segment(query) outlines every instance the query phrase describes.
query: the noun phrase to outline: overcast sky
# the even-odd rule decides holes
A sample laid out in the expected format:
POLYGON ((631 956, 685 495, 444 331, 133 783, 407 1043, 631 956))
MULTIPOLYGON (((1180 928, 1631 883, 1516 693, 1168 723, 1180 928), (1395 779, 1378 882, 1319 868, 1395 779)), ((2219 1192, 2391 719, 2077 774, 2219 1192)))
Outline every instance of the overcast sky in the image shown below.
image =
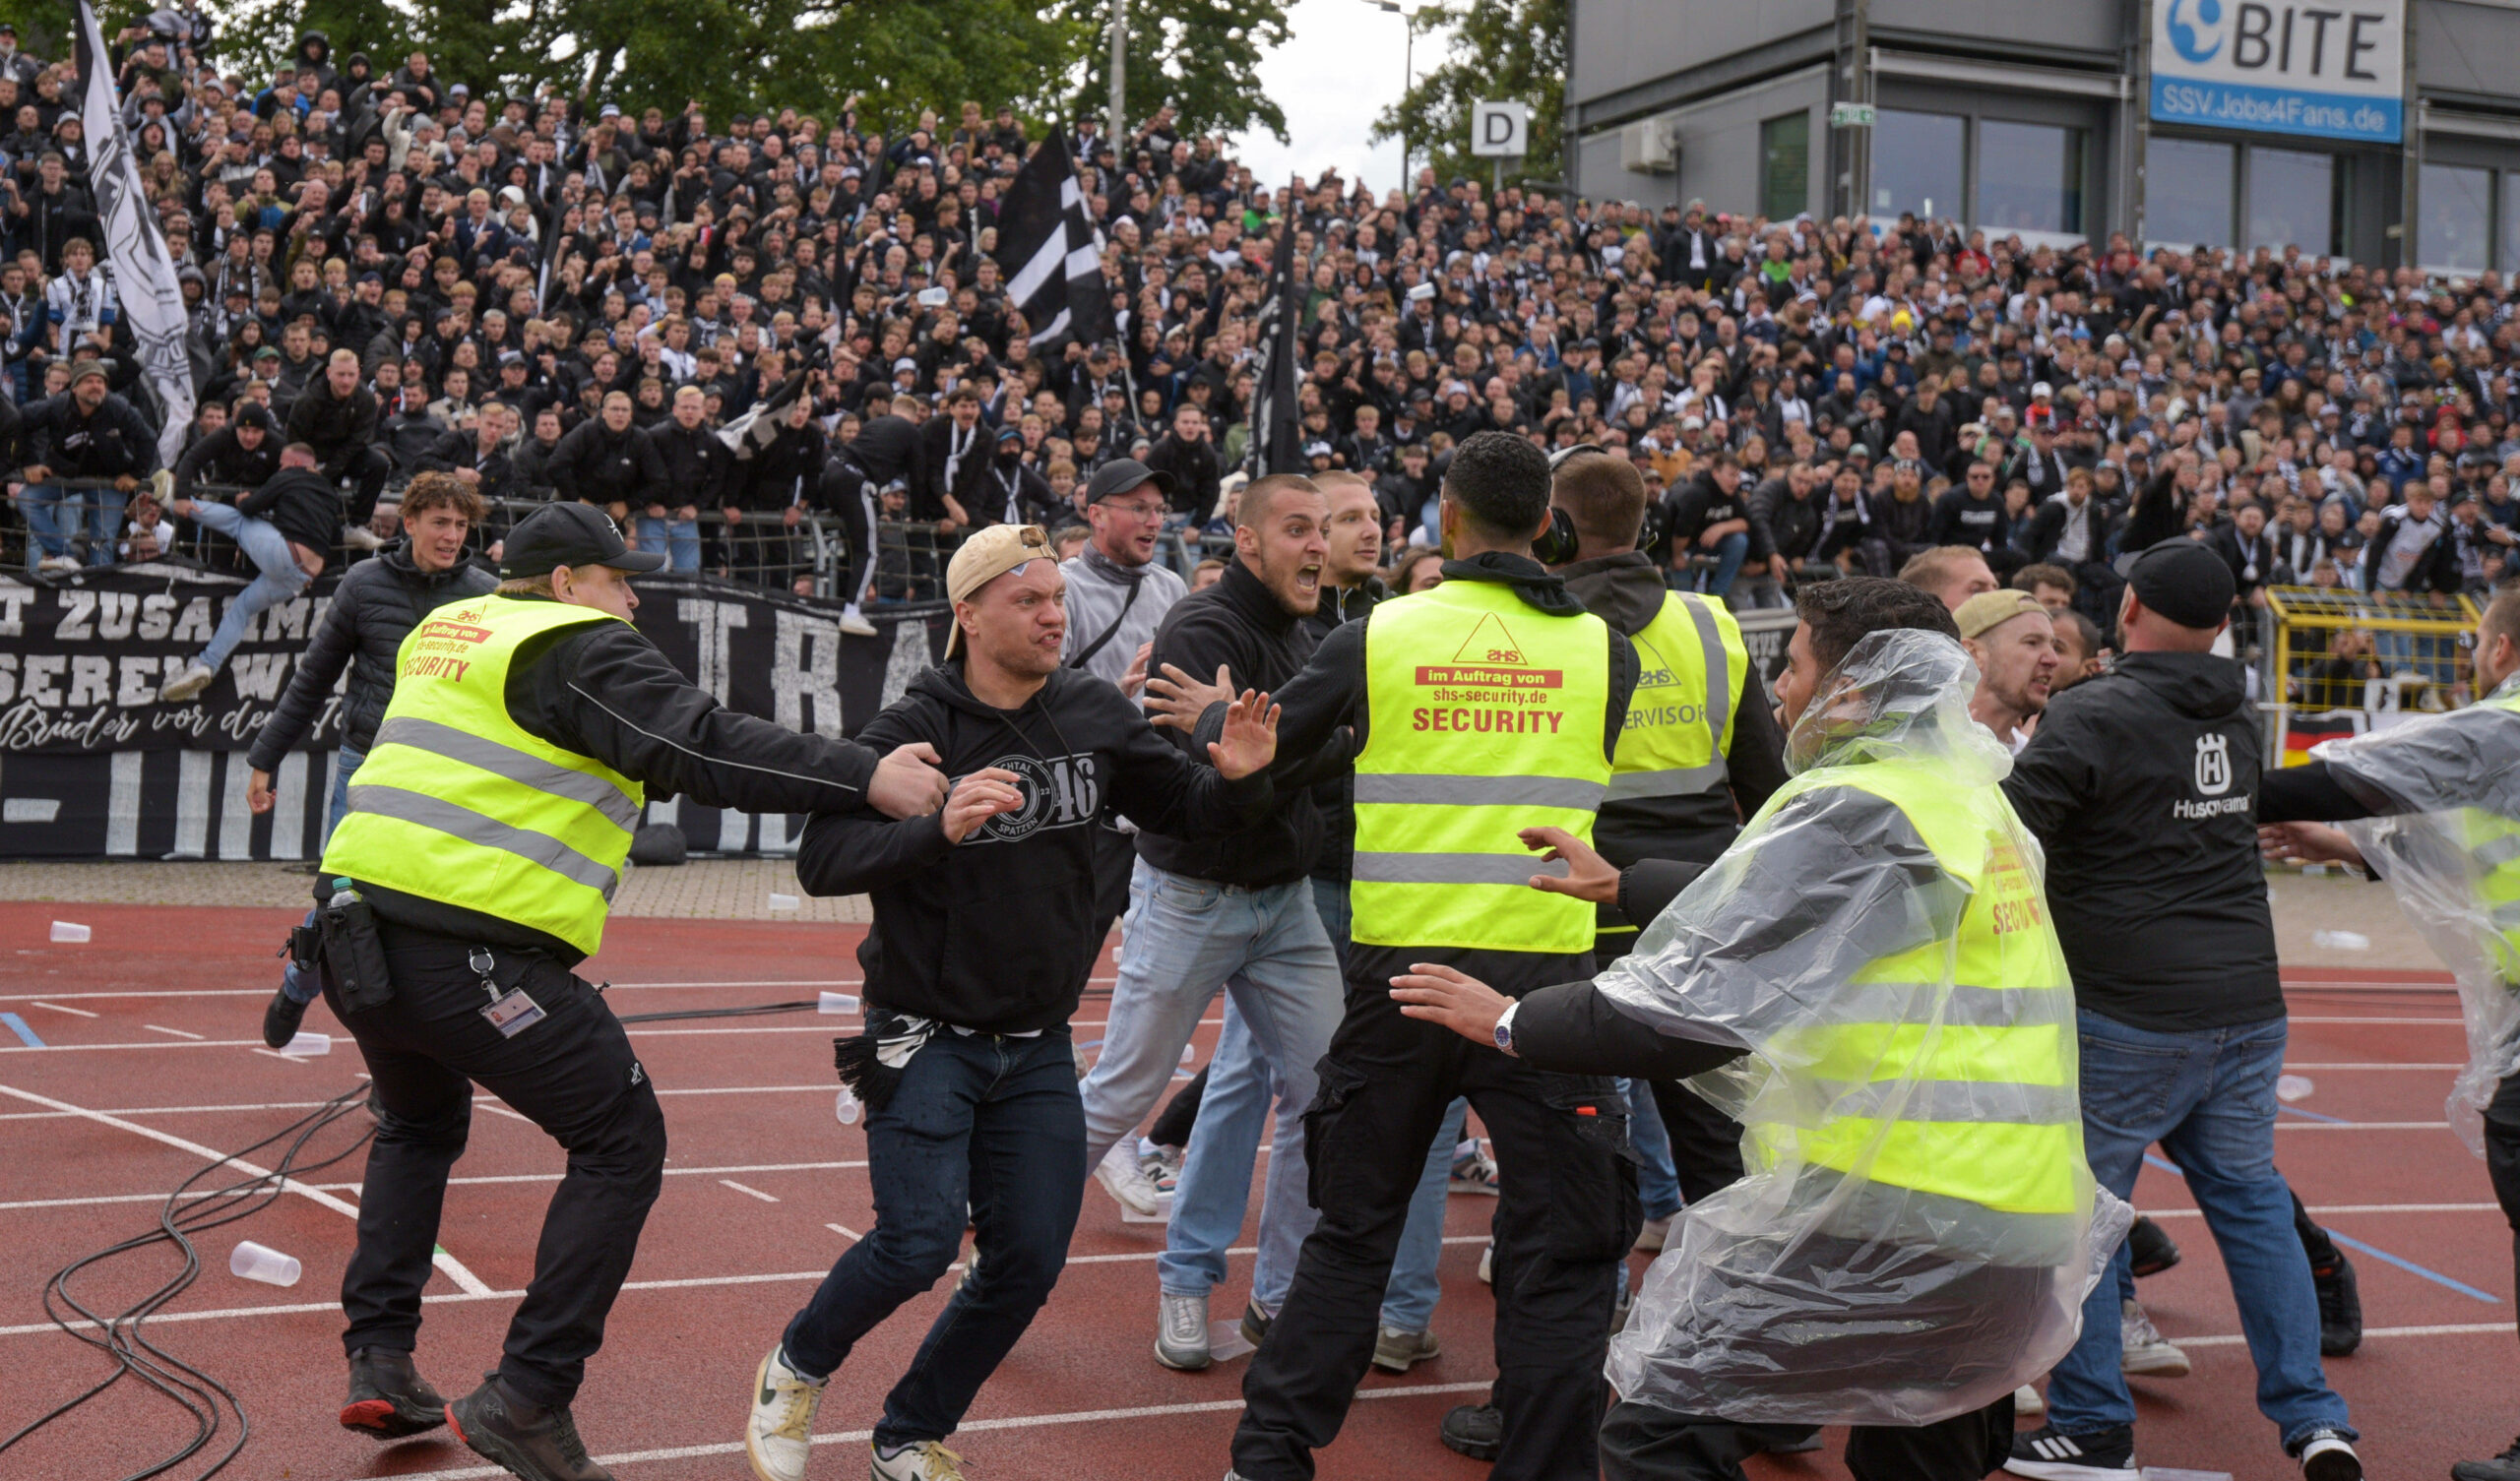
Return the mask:
MULTIPOLYGON (((1291 40, 1260 62, 1261 84, 1287 117, 1290 142, 1283 145, 1262 129, 1236 140, 1237 155, 1263 184, 1283 184, 1292 172, 1310 178, 1334 164, 1352 183, 1360 173, 1378 194, 1402 184, 1400 147, 1396 140, 1368 147, 1367 138, 1373 119, 1403 93, 1405 23, 1402 17, 1378 10, 1371 0, 1297 0, 1290 9, 1291 40)), ((1421 72, 1442 60, 1441 38, 1419 37, 1412 63, 1421 72)))

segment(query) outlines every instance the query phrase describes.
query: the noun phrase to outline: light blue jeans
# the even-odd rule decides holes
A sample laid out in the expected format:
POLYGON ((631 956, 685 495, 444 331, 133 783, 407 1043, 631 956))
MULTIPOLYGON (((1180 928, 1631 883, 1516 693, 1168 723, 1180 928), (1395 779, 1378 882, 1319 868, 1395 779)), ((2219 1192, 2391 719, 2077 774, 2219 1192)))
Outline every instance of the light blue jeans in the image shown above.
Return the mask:
MULTIPOLYGON (((2122 1199, 2130 1199, 2147 1148, 2156 1142, 2183 1174, 2222 1255, 2257 1377, 2256 1401, 2289 1450, 2317 1428, 2355 1437, 2345 1402, 2325 1382, 2320 1360, 2318 1308, 2309 1266, 2294 1225, 2290 1192, 2272 1162, 2277 1080, 2288 1036, 2284 1018, 2227 1028, 2169 1034, 2138 1029, 2085 1009, 2079 1014, 2080 1082, 2086 1152, 2097 1181, 2122 1199)), ((2073 1435, 2135 1422, 2135 1411, 2121 1371, 2120 1297, 2130 1259, 2122 1245, 2085 1305, 2080 1339, 2050 1375, 2048 1424, 2073 1435)))
POLYGON ((115 525, 127 499, 114 491, 66 489, 49 484, 25 486, 17 500, 32 537, 29 552, 29 569, 32 571, 38 559, 70 555, 70 541, 85 532, 89 541, 85 562, 91 566, 110 565, 115 561, 115 525))
POLYGON ((639 551, 661 553, 668 556, 668 570, 680 573, 697 573, 701 564, 701 542, 697 521, 659 518, 642 514, 634 520, 636 547, 639 551))
POLYGON ((1628 1101, 1631 1145, 1637 1157, 1640 1199, 1645 1219, 1651 1220, 1671 1217, 1683 1204, 1674 1165, 1672 1150, 1649 1082, 1642 1079, 1620 1080, 1628 1101))
MULTIPOLYGON (((1158 869, 1141 858, 1134 865, 1109 1018, 1101 1055, 1082 1087, 1089 1170, 1143 1122, 1170 1081, 1199 1020, 1222 990, 1229 995, 1260 1057, 1273 1068, 1279 1092, 1273 1155, 1263 1202, 1261 1245, 1284 1238, 1288 1266, 1314 1215, 1306 1197, 1302 1112, 1315 1095, 1316 1067, 1342 1015, 1344 1001, 1337 958, 1315 911, 1308 880, 1258 890, 1219 885, 1158 869), (1276 1226, 1300 1219, 1291 1237, 1276 1226)), ((1240 1228, 1257 1140, 1211 1134, 1212 1103, 1205 1097, 1174 1199, 1175 1224, 1184 1206, 1195 1210, 1190 1226, 1214 1243, 1219 1277, 1223 1253, 1240 1228), (1229 1204, 1229 1226, 1222 1240, 1212 1236, 1229 1204), (1216 1149, 1200 1156, 1203 1140, 1216 1149)), ((1185 1249, 1178 1263, 1183 1270, 1202 1268, 1205 1256, 1185 1249)), ((1269 1088, 1255 1075, 1246 1094, 1264 1101, 1269 1088)), ((1212 1072, 1208 1095, 1218 1094, 1220 1072, 1212 1072)))
POLYGON ((263 611, 296 596, 311 580, 297 563, 287 539, 269 522, 242 515, 230 506, 201 500, 194 505, 194 523, 232 538, 261 572, 229 604, 215 634, 197 660, 215 670, 221 667, 249 631, 253 619, 263 611))
MULTIPOLYGON (((1746 532, 1736 531, 1721 538, 1713 549, 1718 561, 1714 570, 1701 574, 1699 589, 1704 593, 1719 598, 1727 597, 1744 562, 1748 551, 1749 541, 1746 532)), ((1707 547, 1699 546, 1698 550, 1702 551, 1707 547)))

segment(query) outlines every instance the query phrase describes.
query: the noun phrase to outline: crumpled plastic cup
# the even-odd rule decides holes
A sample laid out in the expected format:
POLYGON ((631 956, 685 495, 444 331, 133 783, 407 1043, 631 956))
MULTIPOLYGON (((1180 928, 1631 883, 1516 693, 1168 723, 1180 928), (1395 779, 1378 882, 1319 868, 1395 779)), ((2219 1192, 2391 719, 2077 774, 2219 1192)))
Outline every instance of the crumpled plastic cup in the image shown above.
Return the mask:
POLYGON ((836 1103, 836 1118, 841 1125, 854 1125, 862 1116, 862 1107, 851 1091, 845 1087, 838 1091, 836 1103))
POLYGON ((332 1045, 331 1036, 327 1033, 311 1031, 298 1031, 280 1053, 292 1057, 312 1057, 329 1055, 332 1045))
POLYGON ((301 1265, 297 1259, 251 1241, 242 1241, 231 1252, 230 1270, 234 1276, 282 1287, 294 1286, 301 1276, 301 1265))
POLYGON ((843 1015, 856 1013, 860 1007, 860 999, 855 995, 822 990, 818 996, 818 1012, 825 1015, 843 1015))
POLYGON ((771 893, 768 896, 768 908, 773 911, 796 911, 800 906, 800 896, 779 893, 771 893))
POLYGON ((50 942, 58 944, 86 944, 92 941, 93 934, 91 926, 86 924, 55 920, 50 925, 50 942))

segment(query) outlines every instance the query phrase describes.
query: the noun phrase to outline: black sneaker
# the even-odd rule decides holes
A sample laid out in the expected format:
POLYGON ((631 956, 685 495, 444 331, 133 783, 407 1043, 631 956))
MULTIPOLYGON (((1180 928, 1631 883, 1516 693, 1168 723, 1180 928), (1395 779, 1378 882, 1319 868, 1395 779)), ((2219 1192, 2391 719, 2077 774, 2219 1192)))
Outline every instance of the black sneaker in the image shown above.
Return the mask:
POLYGON ((2043 1481, 2090 1481, 2094 1478, 2125 1478, 2140 1474, 2133 1452, 2132 1426, 2116 1426, 2098 1431, 2069 1435, 2056 1431, 2051 1425, 2014 1436, 2011 1453, 2003 1468, 2010 1473, 2043 1481))
POLYGON ((299 1030, 307 1006, 293 1000, 284 991, 276 991, 263 1016, 262 1033, 265 1044, 275 1050, 286 1048, 299 1030))
POLYGON ((1239 1334, 1255 1348, 1262 1344, 1273 1319, 1253 1302, 1247 1302, 1245 1311, 1239 1321, 1239 1334))
POLYGON ((2520 1481, 2520 1440, 2515 1440, 2511 1446, 2498 1455, 2488 1459, 2456 1462, 2451 1469, 2452 1481, 2520 1481))
POLYGON ((2347 1356, 2358 1349, 2362 1336, 2362 1317, 2356 1271, 2342 1250, 2337 1251, 2334 1265, 2323 1268, 2315 1264, 2312 1268, 2320 1320, 2320 1349, 2323 1356, 2347 1356))
POLYGON ((1493 1461, 1502 1451, 1502 1409, 1488 1405, 1462 1405, 1450 1410, 1441 1423, 1439 1434, 1443 1445, 1456 1452, 1477 1460, 1493 1461))
POLYGON ((342 1427, 382 1440, 400 1439, 437 1428, 445 1422, 446 1400, 415 1371, 411 1353, 370 1348, 350 1355, 348 1394, 339 1416, 342 1427))
POLYGON ((449 1428, 466 1446, 525 1481, 612 1481, 612 1473, 590 1459, 567 1407, 531 1405, 516 1399, 494 1375, 476 1389, 446 1407, 449 1428))
POLYGON ((2178 1247, 2156 1222, 2147 1216, 2138 1215, 2126 1236, 2132 1274, 2138 1278, 2154 1275, 2176 1265, 2182 1258, 2178 1247))
POLYGON ((2351 1443, 2343 1435, 2332 1429, 2318 1429, 2305 1436, 2292 1452, 2300 1464, 2305 1481, 2362 1481, 2364 1471, 2351 1443))

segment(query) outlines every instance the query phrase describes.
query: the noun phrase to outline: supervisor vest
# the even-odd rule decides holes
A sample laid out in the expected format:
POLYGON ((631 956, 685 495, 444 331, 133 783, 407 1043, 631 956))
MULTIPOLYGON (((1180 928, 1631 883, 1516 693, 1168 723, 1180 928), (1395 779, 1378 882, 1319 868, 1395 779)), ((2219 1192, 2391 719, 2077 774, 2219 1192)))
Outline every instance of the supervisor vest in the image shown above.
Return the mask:
POLYGON ((1591 951, 1595 933, 1592 904, 1528 887, 1540 866, 1517 833, 1535 826, 1557 826, 1588 841, 1610 778, 1605 728, 1609 690, 1607 626, 1591 614, 1553 616, 1531 607, 1503 583, 1448 582, 1432 590, 1382 603, 1366 617, 1365 655, 1369 730, 1354 775, 1355 843, 1352 879, 1353 940, 1367 945, 1572 954, 1591 951))
POLYGON ((1761 816, 1819 784, 1858 787, 1895 805, 1969 895, 1955 936, 1873 960, 1831 1002, 1837 1019, 1792 1030, 1772 1054, 1811 1085, 1805 1120, 1749 1125, 1748 1145, 1777 1160, 1795 1157, 1880 1183, 1964 1201, 2006 1215, 2081 1217, 2083 1168, 2073 1004, 2068 973, 2034 874, 2015 840, 2022 836, 1998 787, 1954 783, 1923 762, 1882 761, 1806 771, 1781 788, 1761 816))
POLYGON ((1727 779, 1726 758, 1750 662, 1737 621, 1717 601, 1698 594, 1671 591, 1654 620, 1631 638, 1638 654, 1640 675, 1615 751, 1608 801, 1698 795, 1723 785, 1727 779))
POLYGON ((528 640, 565 628, 618 620, 599 610, 554 602, 485 596, 440 608, 415 627, 398 651, 396 688, 368 754, 348 786, 348 810, 325 851, 323 871, 451 904, 536 929, 592 956, 598 948, 644 800, 643 786, 594 759, 553 746, 521 728, 508 713, 504 693, 515 654, 528 640))

